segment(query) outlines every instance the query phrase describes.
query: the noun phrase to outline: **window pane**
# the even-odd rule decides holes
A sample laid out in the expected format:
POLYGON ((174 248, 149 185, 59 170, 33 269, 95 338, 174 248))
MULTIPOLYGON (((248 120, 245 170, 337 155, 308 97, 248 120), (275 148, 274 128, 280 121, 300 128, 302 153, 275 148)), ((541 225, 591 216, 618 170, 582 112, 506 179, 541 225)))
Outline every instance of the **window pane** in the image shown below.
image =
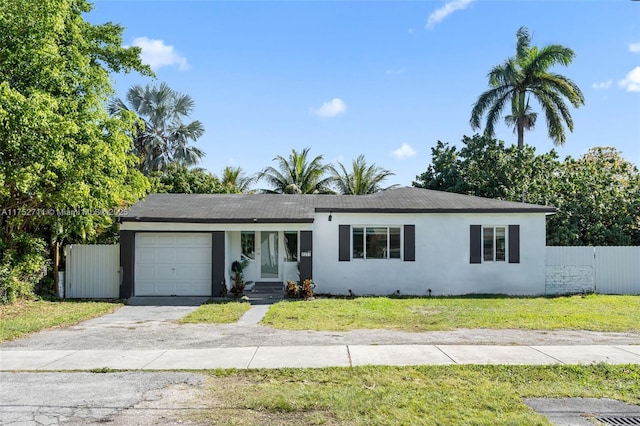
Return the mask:
POLYGON ((400 232, 400 228, 389 228, 389 251, 390 249, 389 258, 399 259, 401 254, 400 245, 400 239, 401 241, 400 232))
POLYGON ((372 227, 370 228, 366 228, 366 258, 368 259, 372 258, 381 259, 387 258, 387 227, 372 227))
POLYGON ((484 261, 494 261, 493 254, 493 244, 494 240, 493 235, 493 228, 483 228, 483 245, 484 261))
POLYGON ((506 250, 505 227, 496 227, 495 232, 496 236, 495 240, 496 244, 496 261, 505 261, 506 250))
POLYGON ((242 231, 241 234, 241 241, 242 255, 250 259, 255 259, 255 232, 251 231, 252 232, 242 231))
POLYGON ((298 232, 284 232, 285 250, 286 250, 285 257, 285 261, 290 262, 296 262, 298 259, 298 232))
POLYGON ((364 258, 364 233, 363 228, 353 228, 353 258, 364 258))

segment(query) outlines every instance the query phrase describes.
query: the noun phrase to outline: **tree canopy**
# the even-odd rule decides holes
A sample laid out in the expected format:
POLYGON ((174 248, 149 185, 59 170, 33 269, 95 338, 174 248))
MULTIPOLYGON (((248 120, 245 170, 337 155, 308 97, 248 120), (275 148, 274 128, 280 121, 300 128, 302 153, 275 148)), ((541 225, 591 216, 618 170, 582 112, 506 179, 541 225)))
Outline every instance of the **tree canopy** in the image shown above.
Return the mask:
POLYGON ((201 168, 196 168, 190 169, 183 165, 177 164, 169 164, 164 172, 152 172, 149 177, 151 182, 151 192, 158 193, 210 194, 215 193, 235 193, 222 185, 219 179, 214 175, 201 168))
POLYGON ((137 71, 145 75, 152 75, 151 69, 140 62, 138 47, 122 47, 122 27, 114 24, 92 25, 81 16, 92 9, 86 0, 0 0, 0 130, 0 199, 3 209, 0 233, 0 286, 9 282, 33 283, 33 271, 43 268, 44 242, 80 239, 94 240, 113 223, 112 209, 126 206, 143 196, 148 186, 146 179, 135 169, 136 159, 131 153, 131 141, 127 134, 135 129, 135 121, 110 117, 104 107, 111 92, 109 73, 137 71))
POLYGON ((584 96, 578 86, 565 76, 549 71, 555 65, 568 66, 575 56, 574 51, 561 45, 553 44, 540 48, 531 45, 531 38, 526 27, 521 27, 517 32, 517 40, 516 55, 507 59, 504 63, 494 67, 488 74, 490 88, 479 96, 472 110, 470 123, 473 130, 480 130, 482 117, 486 114, 485 134, 491 137, 495 134, 494 128, 506 106, 511 105, 511 113, 506 118, 506 123, 513 127, 518 136, 518 147, 522 148, 524 144, 524 131, 534 129, 538 113, 533 112, 529 102, 532 98, 539 102, 546 118, 549 136, 555 145, 563 145, 566 140, 564 125, 573 132, 573 121, 565 99, 576 108, 584 104, 584 96))
POLYGON ((329 169, 333 178, 333 184, 337 189, 339 193, 347 195, 363 195, 378 192, 384 189, 389 189, 381 186, 382 182, 395 174, 390 171, 373 164, 368 165, 365 156, 361 154, 352 162, 350 171, 340 162, 337 163, 337 167, 331 166, 329 169))
POLYGON ((111 114, 125 117, 132 111, 142 122, 132 136, 134 144, 134 151, 140 160, 140 170, 146 175, 153 171, 166 171, 168 166, 173 163, 185 166, 195 166, 205 155, 204 151, 188 144, 195 141, 204 134, 204 126, 200 121, 195 120, 185 124, 182 120, 189 117, 195 106, 193 99, 188 95, 174 91, 164 82, 157 86, 148 84, 144 87, 137 85, 132 86, 127 93, 128 106, 120 98, 114 98, 109 105, 109 110, 111 114))
POLYGON ((425 172, 417 176, 413 186, 506 200, 554 206, 558 208, 557 213, 547 218, 547 245, 640 245, 640 173, 634 165, 624 159, 619 151, 610 147, 595 147, 576 160, 570 157, 561 162, 554 150, 544 154, 536 154, 534 148, 526 145, 520 149, 513 145, 506 148, 504 142, 485 136, 476 135, 472 137, 463 137, 461 150, 440 141, 431 150, 432 156, 431 163, 425 172))
POLYGON ((265 180, 271 188, 261 190, 266 193, 297 194, 328 193, 334 192, 330 189, 332 181, 331 177, 327 177, 329 170, 329 166, 323 163, 323 158, 322 154, 309 160, 309 154, 310 148, 308 147, 299 152, 293 149, 288 157, 277 156, 272 160, 278 163, 277 168, 271 166, 267 167, 257 175, 257 180, 265 180))

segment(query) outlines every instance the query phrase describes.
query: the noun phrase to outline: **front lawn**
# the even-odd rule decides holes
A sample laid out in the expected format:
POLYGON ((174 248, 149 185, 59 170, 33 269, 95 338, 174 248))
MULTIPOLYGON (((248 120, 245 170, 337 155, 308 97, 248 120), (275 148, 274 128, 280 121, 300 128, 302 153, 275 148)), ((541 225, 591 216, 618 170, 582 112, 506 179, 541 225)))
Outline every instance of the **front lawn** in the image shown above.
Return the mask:
POLYGON ((74 325, 82 321, 112 312, 121 307, 122 303, 114 302, 76 301, 66 300, 49 302, 51 301, 20 301, 7 305, 0 305, 0 341, 12 340, 34 332, 53 327, 74 325))
POLYGON ((581 296, 545 298, 479 297, 388 298, 384 297, 366 297, 351 299, 318 299, 311 301, 281 302, 272 306, 261 324, 281 329, 300 330, 326 330, 341 331, 359 329, 387 329, 419 332, 468 328, 551 330, 557 329, 628 332, 640 332, 640 296, 629 296, 588 295, 581 296))
POLYGON ((586 366, 457 366, 379 367, 226 371, 214 371, 209 379, 206 394, 198 400, 208 402, 207 408, 193 414, 191 419, 209 424, 242 425, 460 425, 550 425, 547 419, 528 408, 521 399, 527 397, 608 397, 640 405, 640 365, 598 365, 586 366))
POLYGON ((196 310, 179 320, 180 323, 208 323, 217 324, 234 323, 238 321, 245 312, 249 310, 251 305, 248 303, 234 301, 216 302, 202 305, 196 310))

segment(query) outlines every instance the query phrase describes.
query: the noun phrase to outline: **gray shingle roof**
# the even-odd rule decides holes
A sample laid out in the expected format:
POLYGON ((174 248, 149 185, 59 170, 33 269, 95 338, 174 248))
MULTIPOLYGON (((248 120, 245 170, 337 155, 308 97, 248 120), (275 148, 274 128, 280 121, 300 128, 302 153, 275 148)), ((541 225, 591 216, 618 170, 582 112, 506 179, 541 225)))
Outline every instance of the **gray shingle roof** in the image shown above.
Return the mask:
POLYGON ((403 187, 373 194, 360 196, 340 195, 217 194, 151 194, 131 207, 126 216, 122 216, 122 221, 150 221, 240 223, 260 222, 267 223, 312 222, 315 212, 424 213, 447 212, 474 212, 481 213, 504 212, 529 212, 552 213, 557 210, 553 207, 498 200, 459 194, 408 187, 403 187))

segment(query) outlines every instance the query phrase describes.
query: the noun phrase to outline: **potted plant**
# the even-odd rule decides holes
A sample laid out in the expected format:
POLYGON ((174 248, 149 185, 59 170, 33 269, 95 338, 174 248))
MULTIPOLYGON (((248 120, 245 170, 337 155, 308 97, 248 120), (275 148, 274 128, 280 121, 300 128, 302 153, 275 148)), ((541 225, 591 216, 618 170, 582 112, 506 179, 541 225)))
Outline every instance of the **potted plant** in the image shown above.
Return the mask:
POLYGON ((237 260, 231 263, 231 269, 233 284, 230 290, 230 292, 237 296, 242 295, 244 291, 245 286, 251 283, 244 280, 243 272, 249 263, 247 259, 239 261, 237 260))

